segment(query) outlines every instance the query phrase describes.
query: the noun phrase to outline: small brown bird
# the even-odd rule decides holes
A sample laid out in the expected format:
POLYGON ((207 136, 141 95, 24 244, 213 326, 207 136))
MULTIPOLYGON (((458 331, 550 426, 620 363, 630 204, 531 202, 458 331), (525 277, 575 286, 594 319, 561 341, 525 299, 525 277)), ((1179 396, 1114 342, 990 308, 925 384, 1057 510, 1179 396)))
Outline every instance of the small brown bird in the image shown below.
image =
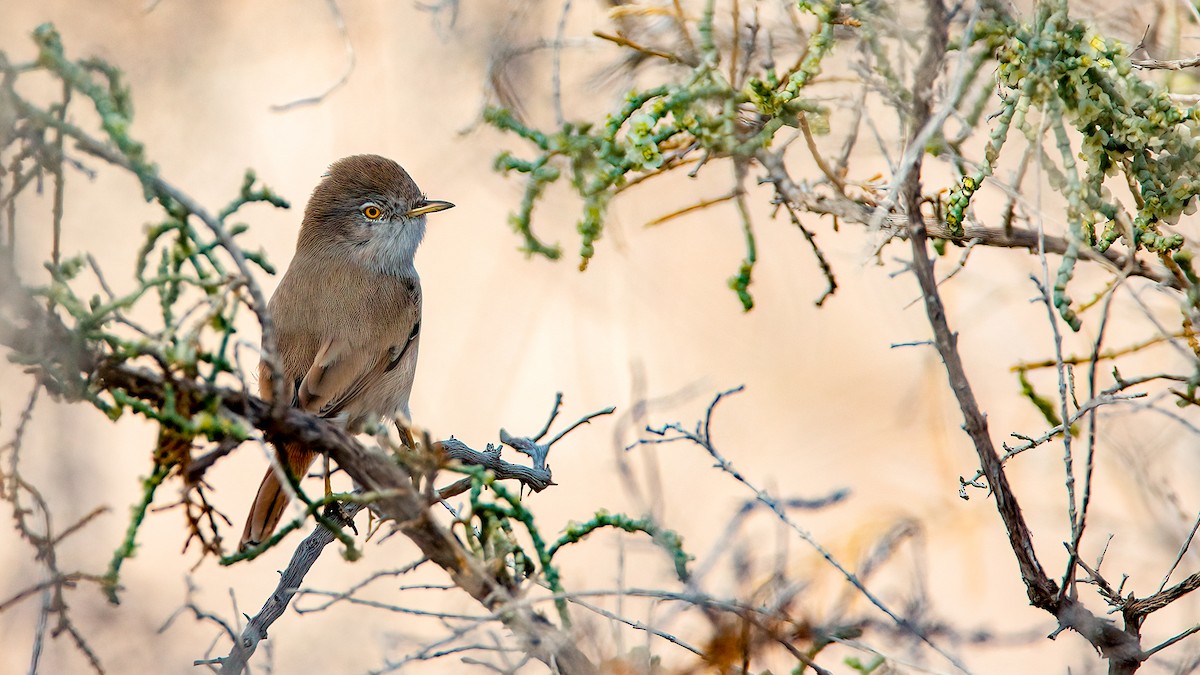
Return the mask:
MULTIPOLYGON (((294 258, 269 303, 282 371, 292 395, 292 405, 342 424, 353 433, 368 417, 386 418, 408 413, 419 344, 422 300, 420 281, 414 266, 414 255, 424 235, 427 214, 451 208, 453 203, 426 199, 406 171, 394 161, 375 155, 356 155, 336 161, 316 187, 306 207, 294 258)), ((289 500, 275 472, 268 467, 248 516, 239 550, 262 542, 273 533, 289 500)), ((291 475, 302 478, 318 454, 301 444, 289 443, 279 450, 291 475)), ((264 361, 259 367, 261 397, 272 399, 272 372, 264 361)))

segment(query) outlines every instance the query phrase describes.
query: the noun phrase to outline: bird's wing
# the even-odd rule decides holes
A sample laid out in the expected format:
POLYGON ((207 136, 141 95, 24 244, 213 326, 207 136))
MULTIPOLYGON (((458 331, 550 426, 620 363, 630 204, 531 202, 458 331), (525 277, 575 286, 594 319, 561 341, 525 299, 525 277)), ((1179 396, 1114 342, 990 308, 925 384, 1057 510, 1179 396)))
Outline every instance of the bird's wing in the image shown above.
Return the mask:
POLYGON ((378 351, 354 348, 343 338, 332 338, 324 342, 318 352, 311 367, 300 384, 297 403, 304 409, 328 417, 333 417, 341 413, 347 404, 355 400, 361 392, 397 366, 404 354, 412 348, 419 334, 419 322, 414 325, 406 339, 400 343, 378 351))
POLYGON ((369 350, 352 347, 348 341, 341 337, 334 337, 323 342, 316 355, 312 365, 301 382, 298 392, 298 405, 306 411, 326 415, 328 410, 343 403, 355 393, 361 390, 366 379, 370 379, 372 371, 378 370, 378 362, 386 355, 373 353, 369 350))

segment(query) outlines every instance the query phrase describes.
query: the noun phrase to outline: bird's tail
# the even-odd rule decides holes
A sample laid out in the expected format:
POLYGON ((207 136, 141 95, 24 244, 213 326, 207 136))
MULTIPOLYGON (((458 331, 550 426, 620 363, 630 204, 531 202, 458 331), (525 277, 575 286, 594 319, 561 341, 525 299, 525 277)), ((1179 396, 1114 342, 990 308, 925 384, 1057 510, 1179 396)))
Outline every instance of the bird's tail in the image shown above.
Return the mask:
MULTIPOLYGON (((261 543, 271 536, 278 524, 290 499, 289 494, 282 486, 274 468, 268 467, 250 510, 239 546, 239 551, 261 543)), ((290 473, 299 479, 306 474, 317 454, 298 444, 287 444, 284 448, 283 458, 290 473)))

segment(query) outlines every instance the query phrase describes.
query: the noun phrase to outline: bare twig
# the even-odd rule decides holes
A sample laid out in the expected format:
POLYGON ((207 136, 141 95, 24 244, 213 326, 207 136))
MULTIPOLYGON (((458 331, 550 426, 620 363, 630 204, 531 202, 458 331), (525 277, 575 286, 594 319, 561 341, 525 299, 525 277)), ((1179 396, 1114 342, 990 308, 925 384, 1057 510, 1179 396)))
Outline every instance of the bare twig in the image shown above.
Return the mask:
POLYGON ((1200 67, 1200 57, 1193 57, 1188 59, 1170 60, 1146 59, 1130 59, 1130 63, 1134 66, 1138 68, 1150 70, 1158 69, 1175 70, 1183 70, 1193 68, 1200 67))
MULTIPOLYGON (((500 448, 489 444, 487 450, 482 452, 473 450, 457 439, 451 438, 437 444, 449 459, 484 468, 493 472, 497 479, 516 479, 535 492, 539 492, 554 484, 550 470, 544 463, 540 466, 526 466, 510 463, 501 458, 500 448)), ((451 494, 442 493, 442 499, 448 498, 451 494)))
POLYGON ((551 77, 552 97, 555 115, 556 125, 561 128, 565 123, 565 118, 562 101, 561 80, 561 67, 562 47, 567 21, 572 4, 572 0, 563 0, 560 17, 556 29, 555 44, 552 54, 552 68, 551 77))
POLYGON ((770 510, 788 527, 810 546, 870 602, 897 625, 923 642, 962 672, 969 672, 959 660, 937 644, 916 626, 895 612, 876 594, 867 588, 859 578, 845 566, 807 530, 802 527, 789 517, 783 502, 747 479, 716 447, 711 435, 711 427, 714 410, 723 398, 740 392, 745 388, 740 386, 717 394, 709 405, 703 420, 697 422, 695 430, 689 430, 677 423, 667 424, 657 428, 649 427, 645 430, 657 438, 639 440, 629 447, 677 442, 683 440, 696 444, 705 450, 714 460, 717 468, 726 473, 755 493, 755 498, 770 510))
POLYGON ((597 417, 611 414, 616 410, 612 406, 583 416, 558 434, 548 442, 543 444, 536 442, 547 434, 551 423, 557 416, 562 398, 561 392, 556 395, 556 399, 552 413, 546 425, 536 438, 520 437, 511 436, 505 429, 500 429, 499 435, 501 442, 526 455, 532 459, 533 470, 544 471, 549 475, 549 467, 545 464, 551 447, 574 429, 597 417))
POLYGON ((613 35, 600 31, 593 31, 593 35, 596 37, 650 56, 661 58, 673 63, 677 63, 681 60, 672 54, 655 49, 643 46, 625 37, 617 35, 613 35))
POLYGON ((1160 593, 1164 590, 1172 574, 1179 565, 1194 539, 1197 532, 1200 527, 1200 513, 1198 513, 1197 518, 1182 545, 1174 561, 1164 577, 1158 590, 1160 593))
POLYGON ((349 36, 344 17, 338 4, 337 0, 325 0, 332 15, 335 26, 342 39, 346 62, 342 73, 336 81, 320 93, 280 104, 274 104, 270 106, 272 112, 286 112, 297 108, 320 104, 336 91, 347 84, 356 66, 356 52, 352 41, 349 36))

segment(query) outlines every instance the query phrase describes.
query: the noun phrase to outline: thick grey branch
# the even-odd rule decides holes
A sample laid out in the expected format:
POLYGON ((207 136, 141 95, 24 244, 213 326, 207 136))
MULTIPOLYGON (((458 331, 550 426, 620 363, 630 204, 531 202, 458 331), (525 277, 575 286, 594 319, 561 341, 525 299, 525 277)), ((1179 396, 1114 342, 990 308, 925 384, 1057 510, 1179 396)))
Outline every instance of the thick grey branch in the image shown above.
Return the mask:
POLYGON ((449 459, 460 461, 464 463, 482 467, 493 472, 496 477, 502 479, 516 479, 534 491, 539 492, 554 484, 550 470, 544 466, 527 466, 510 463, 502 459, 498 448, 489 444, 489 449, 481 452, 472 449, 457 439, 452 438, 438 443, 449 459))
MULTIPOLYGON (((282 574, 276 587, 260 610, 248 623, 226 657, 220 660, 222 675, 239 675, 244 672, 250 658, 261 641, 267 639, 267 630, 274 621, 281 617, 309 571, 327 545, 335 539, 334 533, 324 527, 318 527, 300 543, 282 574)), ((350 503, 341 507, 345 518, 352 518, 364 505, 357 503, 350 503)), ((195 665, 204 663, 199 661, 195 665)))

